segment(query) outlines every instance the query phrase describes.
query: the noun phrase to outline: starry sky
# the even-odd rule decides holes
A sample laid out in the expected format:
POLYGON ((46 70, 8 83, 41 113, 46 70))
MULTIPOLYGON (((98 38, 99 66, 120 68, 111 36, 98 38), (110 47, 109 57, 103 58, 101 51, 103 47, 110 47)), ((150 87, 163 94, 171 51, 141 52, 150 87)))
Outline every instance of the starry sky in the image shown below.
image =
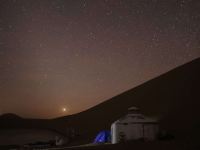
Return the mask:
POLYGON ((60 116, 72 114, 85 110, 129 89, 141 84, 151 79, 176 67, 194 59, 200 57, 200 0, 0 0, 0 114, 7 113, 15 113, 23 117, 40 118, 52 118, 60 116))

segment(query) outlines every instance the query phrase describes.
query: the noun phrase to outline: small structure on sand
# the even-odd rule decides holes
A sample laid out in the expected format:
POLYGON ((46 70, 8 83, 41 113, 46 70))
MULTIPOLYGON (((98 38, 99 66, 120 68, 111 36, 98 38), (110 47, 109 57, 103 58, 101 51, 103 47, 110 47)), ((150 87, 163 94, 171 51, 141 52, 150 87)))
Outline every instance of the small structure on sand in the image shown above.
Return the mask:
POLYGON ((158 122, 156 119, 154 119, 147 117, 140 113, 139 109, 135 107, 132 107, 127 110, 129 111, 127 115, 114 122, 111 126, 111 140, 112 144, 113 144, 124 141, 131 140, 137 140, 141 139, 146 140, 155 140, 157 137, 159 131, 158 122))
POLYGON ((100 132, 99 132, 94 140, 93 144, 94 143, 95 144, 104 143, 111 142, 111 135, 110 131, 105 130, 100 132))
POLYGON ((55 145, 58 146, 62 146, 68 144, 69 140, 70 139, 64 136, 56 136, 55 139, 55 145))

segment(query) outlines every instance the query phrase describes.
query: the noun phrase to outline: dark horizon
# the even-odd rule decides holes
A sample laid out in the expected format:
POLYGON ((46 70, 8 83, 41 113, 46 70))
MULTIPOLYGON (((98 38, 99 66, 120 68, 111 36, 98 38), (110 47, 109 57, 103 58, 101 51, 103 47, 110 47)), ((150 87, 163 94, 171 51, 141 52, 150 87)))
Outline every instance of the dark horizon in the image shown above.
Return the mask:
POLYGON ((2 0, 0 3, 0 98, 0 115, 6 113, 13 113, 26 118, 53 118, 73 114, 87 109, 123 92, 139 85, 168 71, 181 65, 200 57, 200 1, 196 0, 165 1, 155 0, 98 0, 94 1, 88 0, 70 0, 66 1, 62 0, 28 0, 2 0))

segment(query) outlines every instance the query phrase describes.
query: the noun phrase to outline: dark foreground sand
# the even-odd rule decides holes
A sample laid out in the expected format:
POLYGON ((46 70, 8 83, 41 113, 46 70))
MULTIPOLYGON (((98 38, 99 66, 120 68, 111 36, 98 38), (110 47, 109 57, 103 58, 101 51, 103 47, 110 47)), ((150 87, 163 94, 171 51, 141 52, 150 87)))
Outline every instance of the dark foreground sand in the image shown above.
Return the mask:
POLYGON ((66 148, 52 148, 52 150, 199 150, 200 148, 200 144, 194 145, 191 143, 187 141, 183 142, 184 141, 177 141, 173 140, 171 141, 159 141, 149 142, 135 141, 131 141, 123 143, 115 144, 116 145, 110 144, 102 144, 91 146, 85 145, 76 147, 66 148))

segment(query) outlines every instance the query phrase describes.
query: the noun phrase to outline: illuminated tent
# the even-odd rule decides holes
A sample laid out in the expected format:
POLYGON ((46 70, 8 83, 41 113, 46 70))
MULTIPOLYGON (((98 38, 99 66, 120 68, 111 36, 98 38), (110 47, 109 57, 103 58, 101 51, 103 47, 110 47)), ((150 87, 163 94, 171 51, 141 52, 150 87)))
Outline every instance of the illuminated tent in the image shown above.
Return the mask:
POLYGON ((111 135, 110 131, 105 130, 100 132, 99 132, 96 137, 93 143, 104 143, 112 141, 111 140, 111 135))
POLYGON ((158 120, 154 118, 155 119, 147 117, 140 113, 139 109, 135 107, 132 107, 128 109, 129 111, 129 113, 125 116, 114 122, 111 126, 111 143, 113 144, 124 141, 131 140, 135 140, 142 139, 150 141, 151 140, 156 140, 157 136, 159 131, 158 120))

